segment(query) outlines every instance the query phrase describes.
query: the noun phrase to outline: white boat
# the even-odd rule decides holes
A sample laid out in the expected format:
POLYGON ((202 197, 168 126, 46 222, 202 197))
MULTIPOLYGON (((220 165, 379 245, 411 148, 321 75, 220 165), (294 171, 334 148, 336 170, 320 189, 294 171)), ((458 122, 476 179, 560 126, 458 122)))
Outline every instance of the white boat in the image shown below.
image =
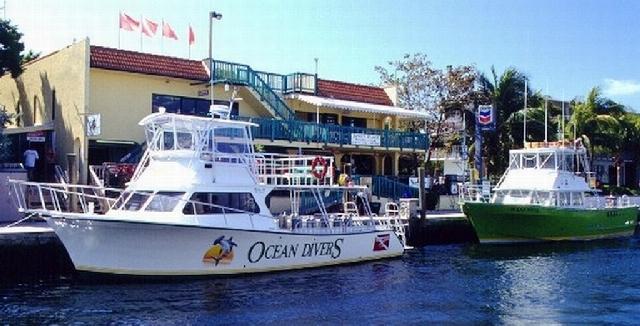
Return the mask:
POLYGON ((250 129, 256 124, 248 122, 165 113, 153 113, 138 123, 145 128, 147 149, 132 178, 124 190, 88 186, 52 184, 12 181, 12 191, 22 212, 42 215, 62 241, 78 271, 130 275, 197 275, 250 273, 314 267, 380 259, 401 256, 404 245, 387 219, 374 217, 369 208, 365 188, 334 186, 333 157, 295 156, 255 153, 250 129), (341 191, 352 200, 359 197, 364 206, 364 216, 350 212, 328 214, 323 201, 326 191, 341 191), (269 211, 269 195, 272 191, 285 189, 290 193, 291 209, 285 214, 274 216, 269 211), (320 213, 304 216, 298 213, 305 193, 311 193, 320 213))

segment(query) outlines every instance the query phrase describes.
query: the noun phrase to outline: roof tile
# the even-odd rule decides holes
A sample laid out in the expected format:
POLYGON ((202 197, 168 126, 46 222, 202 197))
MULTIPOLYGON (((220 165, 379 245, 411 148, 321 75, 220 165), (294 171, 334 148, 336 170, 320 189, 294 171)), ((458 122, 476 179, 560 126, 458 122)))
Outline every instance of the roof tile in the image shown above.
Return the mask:
POLYGON ((209 80, 209 76, 201 61, 197 60, 190 60, 173 57, 157 55, 98 46, 91 46, 90 55, 90 66, 93 68, 98 68, 161 76, 187 79, 194 80, 209 80))
POLYGON ((384 90, 379 87, 362 85, 330 80, 319 79, 317 80, 318 90, 318 96, 343 100, 354 101, 382 105, 393 106, 392 102, 384 90))

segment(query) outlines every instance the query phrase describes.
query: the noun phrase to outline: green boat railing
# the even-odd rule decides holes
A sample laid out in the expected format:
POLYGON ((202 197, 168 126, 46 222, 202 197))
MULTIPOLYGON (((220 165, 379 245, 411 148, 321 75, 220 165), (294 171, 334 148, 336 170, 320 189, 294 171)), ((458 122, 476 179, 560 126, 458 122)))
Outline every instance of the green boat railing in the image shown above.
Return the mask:
POLYGON ((428 139, 426 134, 413 132, 395 131, 390 130, 343 126, 339 125, 319 124, 297 120, 281 120, 266 118, 244 117, 234 117, 235 119, 253 122, 259 125, 258 127, 253 127, 252 131, 254 138, 263 139, 268 139, 272 141, 279 140, 294 142, 319 143, 341 145, 356 145, 364 147, 371 147, 394 148, 418 150, 426 150, 428 146, 428 139), (352 134, 376 135, 379 136, 379 143, 368 145, 362 145, 354 144, 352 134))

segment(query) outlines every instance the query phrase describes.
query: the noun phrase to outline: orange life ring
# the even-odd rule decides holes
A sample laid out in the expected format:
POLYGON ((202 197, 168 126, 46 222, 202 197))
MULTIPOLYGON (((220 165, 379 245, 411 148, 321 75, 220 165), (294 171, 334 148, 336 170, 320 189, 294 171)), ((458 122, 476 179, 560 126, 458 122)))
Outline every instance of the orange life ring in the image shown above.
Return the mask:
POLYGON ((322 180, 326 176, 328 167, 326 160, 322 157, 320 156, 316 156, 312 162, 311 167, 311 172, 314 177, 319 180, 322 180), (319 165, 323 168, 319 170, 316 169, 319 165))

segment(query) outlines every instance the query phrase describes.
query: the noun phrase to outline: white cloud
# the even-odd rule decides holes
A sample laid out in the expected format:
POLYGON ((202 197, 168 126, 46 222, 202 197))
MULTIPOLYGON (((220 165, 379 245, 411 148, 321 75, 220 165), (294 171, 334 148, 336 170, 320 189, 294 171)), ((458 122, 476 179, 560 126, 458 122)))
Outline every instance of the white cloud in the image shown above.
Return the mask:
POLYGON ((605 86, 603 91, 605 95, 609 96, 632 95, 640 92, 640 83, 632 80, 626 80, 604 79, 605 86))

